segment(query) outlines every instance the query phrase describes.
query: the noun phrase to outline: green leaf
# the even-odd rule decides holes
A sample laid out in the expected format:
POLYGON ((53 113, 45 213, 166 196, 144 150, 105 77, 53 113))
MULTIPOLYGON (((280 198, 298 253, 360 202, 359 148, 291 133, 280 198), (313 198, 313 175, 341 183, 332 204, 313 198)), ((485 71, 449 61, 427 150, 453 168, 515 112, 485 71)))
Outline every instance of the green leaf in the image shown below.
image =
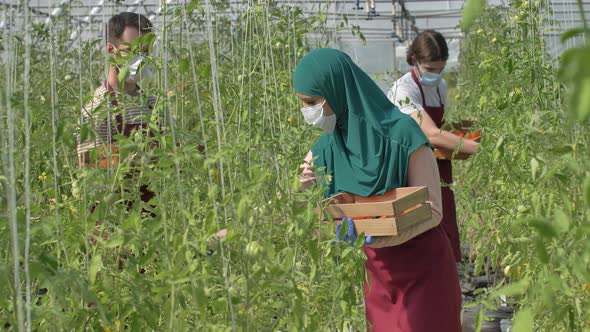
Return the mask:
POLYGON ((193 191, 193 202, 195 209, 199 209, 201 205, 200 194, 200 189, 199 187, 195 187, 193 191))
POLYGON ((557 208, 554 212, 555 229, 560 233, 563 233, 568 231, 571 223, 569 217, 561 208, 557 208))
POLYGON ((482 308, 477 311, 475 319, 475 331, 481 331, 482 326, 485 319, 485 310, 486 309, 482 308))
POLYGON ((530 162, 531 168, 531 175, 533 180, 536 180, 539 167, 539 162, 536 158, 532 158, 530 162))
POLYGON ((583 195, 585 204, 587 209, 590 209, 590 174, 586 176, 584 181, 583 184, 583 195))
POLYGON ((477 275, 480 273, 483 267, 484 259, 484 255, 478 255, 475 261, 474 266, 474 274, 477 275))
MULTIPOLYGON (((340 229, 338 233, 338 237, 340 238, 344 238, 344 236, 346 236, 348 229, 347 223, 345 223, 340 229)), ((344 223, 343 221, 342 223, 344 223)))
POLYGON ((114 248, 119 247, 124 244, 124 238, 121 236, 114 236, 106 242, 105 247, 108 248, 114 248))
POLYGON ((463 11, 461 22, 461 29, 464 31, 468 31, 473 24, 476 18, 479 16, 486 4, 486 0, 467 0, 465 5, 463 11))
POLYGON ((569 39, 581 34, 588 32, 586 28, 582 27, 578 27, 566 31, 562 34, 561 38, 561 42, 564 43, 569 39))
POLYGON ((533 321, 534 317, 531 309, 527 308, 520 310, 516 313, 511 331, 514 332, 533 332, 533 321))
POLYGON ((559 68, 559 77, 565 80, 572 80, 576 77, 580 77, 580 74, 584 74, 586 66, 585 65, 590 59, 590 46, 579 48, 572 48, 564 51, 561 57, 561 62, 559 68))
POLYGON ((579 82, 579 86, 577 106, 577 114, 579 122, 585 122, 590 116, 590 77, 586 77, 579 82))
POLYGON ((180 73, 185 74, 187 73, 190 67, 190 62, 188 58, 185 58, 179 61, 179 63, 178 68, 180 73))
POLYGON ((535 242, 535 247, 537 255, 541 263, 546 264, 549 262, 549 255, 546 248, 545 244, 542 240, 538 239, 535 242))
POLYGON ((171 280, 167 280, 167 282, 171 285, 175 285, 187 283, 191 281, 192 280, 191 277, 182 277, 180 278, 171 280))
POLYGON ((129 74, 129 68, 126 66, 121 66, 120 69, 118 76, 118 79, 120 83, 120 86, 123 86, 124 83, 129 74))
POLYGON ((100 254, 94 255, 91 260, 90 265, 88 272, 89 276, 89 280, 90 284, 94 284, 96 279, 97 273, 102 269, 103 265, 102 260, 102 256, 100 254))
POLYGON ((543 219, 536 218, 532 218, 528 220, 529 224, 536 229, 541 236, 547 238, 552 238, 557 236, 558 234, 554 226, 545 220, 543 219))
POLYGON ((495 146, 495 150, 500 151, 501 147, 502 148, 504 141, 505 137, 504 136, 500 136, 500 137, 497 141, 495 146))
POLYGON ((200 5, 196 5, 196 8, 201 15, 203 16, 205 15, 205 11, 204 7, 199 4, 200 5))
POLYGON ((555 146, 550 148, 549 151, 558 154, 563 154, 572 153, 574 150, 574 145, 570 144, 561 144, 563 145, 555 146))
POLYGON ((66 124, 65 120, 64 122, 62 122, 58 123, 56 132, 55 137, 56 140, 60 140, 62 137, 64 132, 64 128, 66 124))
POLYGON ((41 252, 40 256, 40 260, 42 263, 43 267, 47 269, 52 274, 56 273, 59 266, 57 259, 53 255, 49 255, 51 254, 45 252, 41 252))
POLYGON ((497 295, 503 294, 510 297, 511 296, 516 296, 525 293, 528 288, 530 284, 529 280, 526 278, 509 284, 499 289, 495 292, 497 295))
POLYGON ((247 221, 249 214, 249 212, 251 208, 249 196, 243 196, 240 200, 237 207, 237 217, 239 221, 245 222, 247 221))

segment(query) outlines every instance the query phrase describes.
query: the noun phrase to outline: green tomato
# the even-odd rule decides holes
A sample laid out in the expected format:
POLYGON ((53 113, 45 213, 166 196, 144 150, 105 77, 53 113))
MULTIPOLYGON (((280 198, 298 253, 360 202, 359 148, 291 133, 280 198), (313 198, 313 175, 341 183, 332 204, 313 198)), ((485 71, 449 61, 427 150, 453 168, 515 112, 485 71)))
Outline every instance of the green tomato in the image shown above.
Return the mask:
POLYGON ((212 181, 217 181, 219 177, 218 170, 216 168, 212 167, 213 168, 210 168, 208 172, 209 176, 214 180, 212 181))
POLYGON ((257 241, 253 241, 249 243, 248 243, 246 247, 246 255, 250 257, 255 257, 261 254, 263 248, 262 248, 261 244, 257 241))
POLYGON ((292 126, 296 126, 297 122, 295 118, 293 116, 289 116, 287 119, 287 122, 292 126))
POLYGON ((104 201, 107 206, 110 206, 114 204, 118 199, 118 195, 115 193, 110 193, 105 197, 104 201))

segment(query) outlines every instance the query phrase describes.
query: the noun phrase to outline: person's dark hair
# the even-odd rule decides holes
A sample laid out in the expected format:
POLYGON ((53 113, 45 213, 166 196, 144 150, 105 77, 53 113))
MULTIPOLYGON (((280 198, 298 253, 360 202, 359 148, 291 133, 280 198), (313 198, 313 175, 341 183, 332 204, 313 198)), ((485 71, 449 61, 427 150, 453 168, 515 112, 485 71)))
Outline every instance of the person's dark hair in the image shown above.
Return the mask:
POLYGON ((448 46, 444 37, 439 32, 432 30, 426 30, 419 34, 414 40, 408 51, 406 61, 411 66, 415 65, 414 59, 418 62, 424 62, 445 61, 449 58, 448 46))
POLYGON ((135 27, 142 34, 148 33, 152 31, 152 24, 148 18, 141 14, 134 13, 130 12, 122 12, 111 17, 108 22, 106 32, 107 30, 107 42, 112 40, 114 38, 120 38, 122 35, 126 27, 135 27))

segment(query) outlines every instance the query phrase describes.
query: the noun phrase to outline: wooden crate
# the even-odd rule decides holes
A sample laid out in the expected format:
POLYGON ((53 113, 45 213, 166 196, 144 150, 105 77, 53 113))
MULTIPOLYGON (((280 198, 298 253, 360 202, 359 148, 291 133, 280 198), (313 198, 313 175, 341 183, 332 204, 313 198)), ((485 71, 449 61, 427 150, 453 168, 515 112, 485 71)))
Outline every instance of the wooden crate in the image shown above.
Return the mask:
POLYGON ((79 163, 80 166, 96 166, 100 168, 116 168, 119 163, 119 151, 117 145, 108 145, 96 147, 95 151, 87 151, 83 152, 78 155, 79 163))
MULTIPOLYGON (((397 236, 418 225, 432 220, 432 216, 430 204, 426 202, 428 198, 427 187, 401 187, 392 190, 382 195, 377 195, 369 197, 364 197, 347 193, 342 193, 322 201, 322 206, 329 205, 323 210, 331 215, 335 222, 340 223, 344 216, 352 218, 357 234, 363 233, 368 236, 397 236)), ((315 211, 321 213, 320 208, 315 211)))
POLYGON ((109 145, 97 147, 97 156, 96 165, 100 168, 116 168, 119 163, 119 150, 117 145, 113 144, 109 145))

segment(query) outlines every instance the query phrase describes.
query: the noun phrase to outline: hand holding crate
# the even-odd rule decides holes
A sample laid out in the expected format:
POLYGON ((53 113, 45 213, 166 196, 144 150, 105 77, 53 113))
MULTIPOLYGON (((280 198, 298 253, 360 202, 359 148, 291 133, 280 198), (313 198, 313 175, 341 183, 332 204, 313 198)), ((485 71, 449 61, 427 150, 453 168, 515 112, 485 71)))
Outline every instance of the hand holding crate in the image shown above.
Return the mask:
MULTIPOLYGON (((352 218, 356 234, 364 233, 365 236, 377 236, 398 237, 401 243, 416 235, 416 229, 425 230, 434 227, 431 208, 428 202, 428 194, 427 187, 401 187, 389 191, 382 195, 364 197, 348 193, 341 193, 322 201, 322 206, 329 204, 324 210, 339 224, 343 217, 352 218)), ((321 214, 323 210, 319 209, 315 211, 321 214)))

